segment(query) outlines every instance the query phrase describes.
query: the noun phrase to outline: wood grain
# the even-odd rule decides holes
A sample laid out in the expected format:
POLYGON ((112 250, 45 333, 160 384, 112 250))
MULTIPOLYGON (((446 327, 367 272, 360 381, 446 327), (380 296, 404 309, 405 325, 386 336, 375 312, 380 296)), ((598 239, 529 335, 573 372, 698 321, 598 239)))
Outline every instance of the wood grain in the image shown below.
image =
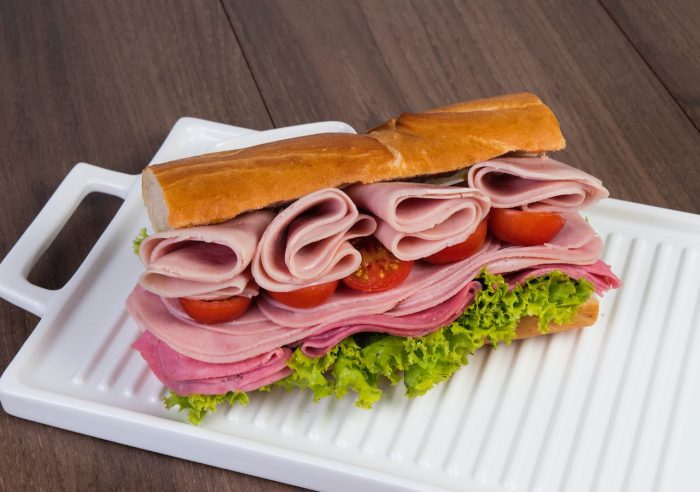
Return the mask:
MULTIPOLYGON (((215 2, 177 3, 162 1, 134 2, 49 1, 0 2, 0 133, 3 143, 0 158, 0 180, 4 187, 0 199, 0 258, 4 256, 76 161, 83 161, 134 174, 152 157, 172 125, 180 116, 194 116, 256 128, 271 127, 271 123, 221 6, 215 2)), ((287 486, 115 444, 14 418, 0 413, 0 490, 256 490, 295 490, 287 486)), ((73 273, 121 203, 116 198, 90 194, 29 278, 50 288, 60 287, 73 273)), ((39 320, 4 301, 0 303, 0 325, 4 333, 0 362, 4 370, 39 320)))
POLYGON ((557 156, 602 178, 614 197, 699 213, 700 203, 694 184, 700 183, 700 167, 688 164, 700 159, 700 135, 599 3, 589 2, 528 1, 524 2, 397 2, 347 1, 343 3, 294 1, 266 2, 223 0, 276 126, 325 119, 341 119, 363 130, 399 113, 505 92, 532 90, 550 104, 560 119, 569 147, 557 156))
MULTIPOLYGON (((561 158, 602 177, 616 197, 699 213, 700 135, 692 123, 698 124, 698 5, 690 1, 628 3, 621 0, 604 0, 605 9, 597 2, 517 1, 498 2, 356 1, 335 2, 223 0, 226 9, 216 2, 132 1, 10 0, 0 2, 0 179, 5 191, 0 196, 0 257, 4 256, 75 162, 83 161, 134 174, 151 158, 176 119, 186 115, 258 128, 340 118, 363 130, 399 113, 502 92, 532 90, 544 98, 559 116, 570 145, 561 158)), ((0 412, 0 490, 164 489, 245 490, 294 490, 284 485, 142 451, 10 417, 0 412)), ((88 197, 30 276, 33 281, 52 288, 60 287, 76 269, 119 205, 118 199, 97 195, 88 197)), ((38 318, 0 301, 0 326, 5 334, 0 354, 0 367, 4 369, 35 326, 38 318)))
POLYGON ((700 3, 696 0, 641 0, 600 0, 608 12, 666 88, 693 122, 696 128, 700 129, 700 50, 700 3))

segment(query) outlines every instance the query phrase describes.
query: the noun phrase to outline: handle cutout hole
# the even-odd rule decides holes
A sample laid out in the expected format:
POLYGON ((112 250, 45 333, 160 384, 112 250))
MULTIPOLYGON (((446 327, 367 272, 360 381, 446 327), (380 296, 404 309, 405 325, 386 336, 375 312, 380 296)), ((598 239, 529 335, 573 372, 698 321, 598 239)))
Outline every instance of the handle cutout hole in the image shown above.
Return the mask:
POLYGON ((28 275, 28 280, 34 284, 49 289, 58 289, 65 285, 78 268, 108 225, 123 202, 121 198, 102 193, 93 192, 87 195, 81 202, 66 224, 43 255, 39 259, 28 275))

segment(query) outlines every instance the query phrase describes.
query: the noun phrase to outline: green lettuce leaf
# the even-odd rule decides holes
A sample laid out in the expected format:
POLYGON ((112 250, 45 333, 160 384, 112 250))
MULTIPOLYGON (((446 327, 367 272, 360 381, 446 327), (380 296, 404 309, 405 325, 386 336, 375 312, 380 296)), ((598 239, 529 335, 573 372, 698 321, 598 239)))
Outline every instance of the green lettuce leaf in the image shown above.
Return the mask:
MULTIPOLYGON (((483 272, 478 278, 483 287, 476 295, 474 301, 459 318, 449 325, 423 337, 409 338, 376 333, 358 334, 347 338, 321 358, 306 357, 298 347, 287 364, 295 371, 291 375, 263 390, 279 387, 289 390, 295 388, 312 390, 314 401, 330 396, 341 398, 351 391, 357 395, 355 405, 370 409, 383 395, 381 387, 386 382, 393 385, 403 380, 408 398, 422 395, 436 385, 450 378, 459 368, 468 363, 468 358, 487 341, 495 347, 500 343, 510 344, 515 335, 515 329, 522 316, 539 316, 539 330, 546 334, 550 322, 561 324, 571 321, 577 310, 594 292, 592 284, 584 279, 574 280, 561 272, 556 271, 531 280, 511 290, 503 277, 483 272)), ((172 393, 166 400, 166 407, 179 406, 181 410, 188 410, 190 421, 196 424, 209 411, 224 402, 230 402, 226 395, 180 397, 172 393)))
POLYGON ((139 232, 132 242, 133 246, 134 253, 139 256, 139 251, 141 243, 149 236, 147 232, 147 230, 144 226, 139 232))
POLYGON ((247 405, 249 401, 248 393, 231 391, 225 394, 213 395, 200 395, 196 394, 188 396, 182 396, 170 391, 168 396, 163 399, 166 408, 168 409, 177 406, 179 411, 187 411, 188 421, 197 426, 208 412, 216 412, 218 406, 223 403, 227 403, 230 407, 236 404, 247 405))

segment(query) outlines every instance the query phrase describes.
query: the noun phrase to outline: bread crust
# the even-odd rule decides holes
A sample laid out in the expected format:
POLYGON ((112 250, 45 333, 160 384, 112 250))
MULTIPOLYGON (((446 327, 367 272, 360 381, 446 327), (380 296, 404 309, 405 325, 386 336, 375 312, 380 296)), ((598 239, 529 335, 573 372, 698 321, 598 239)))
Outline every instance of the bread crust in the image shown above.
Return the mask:
POLYGON ((327 187, 340 187, 357 181, 363 177, 370 179, 376 169, 380 171, 393 161, 393 155, 382 145, 367 135, 339 134, 321 134, 274 142, 242 149, 208 154, 148 167, 142 173, 143 196, 152 224, 157 231, 198 225, 219 223, 231 219, 244 212, 282 204, 327 187))
POLYGON ((420 176, 452 172, 510 152, 536 153, 559 150, 565 145, 556 117, 536 95, 521 93, 461 103, 420 113, 406 113, 363 135, 345 134, 321 134, 280 141, 242 149, 203 155, 148 167, 143 172, 143 195, 151 221, 156 231, 223 222, 245 212, 286 203, 320 189, 331 187, 341 188, 350 184, 414 178, 420 176))
POLYGON ((591 297, 586 303, 582 304, 571 322, 561 325, 553 323, 549 323, 549 331, 543 334, 538 327, 538 318, 530 316, 521 318, 516 329, 516 335, 515 339, 523 339, 541 335, 558 333, 581 328, 593 325, 597 321, 599 310, 599 304, 597 298, 591 297))

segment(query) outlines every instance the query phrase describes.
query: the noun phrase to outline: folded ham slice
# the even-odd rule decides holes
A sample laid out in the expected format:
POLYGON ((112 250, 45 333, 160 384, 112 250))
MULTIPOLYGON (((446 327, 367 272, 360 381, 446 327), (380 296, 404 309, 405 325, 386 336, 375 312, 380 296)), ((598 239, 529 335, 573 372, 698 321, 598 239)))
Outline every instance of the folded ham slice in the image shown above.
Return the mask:
POLYGON ((152 371, 162 383, 179 395, 184 396, 195 394, 209 395, 214 394, 224 394, 230 391, 252 391, 286 377, 292 371, 286 364, 291 355, 291 350, 287 348, 278 348, 240 362, 217 364, 199 361, 183 355, 175 351, 148 331, 144 331, 131 347, 140 352, 152 371))
POLYGON ((375 235, 379 241, 397 257, 402 260, 414 260, 426 257, 443 249, 463 241, 470 235, 487 215, 490 207, 489 197, 484 193, 475 189, 416 183, 391 182, 352 186, 346 191, 358 207, 368 210, 379 219, 375 235))
POLYGON ((299 199, 286 208, 271 222, 260 240, 252 265, 252 275, 259 286, 271 291, 284 292, 340 279, 354 272, 361 264, 361 255, 348 241, 353 238, 371 235, 376 230, 376 221, 370 216, 358 213, 356 206, 345 193, 337 189, 323 189, 299 199))
POLYGON ((555 269, 563 271, 573 278, 586 278, 594 284, 599 294, 621 284, 606 264, 597 260, 599 238, 594 235, 586 240, 587 222, 572 217, 567 222, 571 230, 555 244, 525 248, 503 247, 498 243, 489 242, 480 253, 469 259, 447 265, 416 264, 416 268, 402 285, 390 291, 375 293, 361 293, 341 288, 324 307, 296 310, 272 304, 270 299, 262 299, 238 320, 217 325, 203 325, 190 320, 174 300, 161 298, 137 286, 129 297, 127 307, 131 315, 143 330, 150 332, 176 352, 193 359, 216 364, 240 362, 267 353, 281 347, 302 344, 307 355, 320 355, 349 335, 360 332, 380 332, 403 336, 421 336, 447 324, 458 316, 471 301, 479 286, 473 279, 489 261, 498 267, 512 285, 531 277, 542 275, 555 269), (558 256, 565 256, 570 263, 561 264, 558 256))
POLYGON ((257 293, 257 288, 251 281, 250 273, 246 270, 254 256, 258 242, 268 224, 272 221, 273 215, 272 211, 260 211, 240 216, 233 220, 221 224, 164 231, 150 236, 143 241, 139 251, 141 260, 146 268, 138 281, 144 289, 164 297, 187 297, 197 299, 217 299, 238 295, 251 297, 257 293))
POLYGON ((576 211, 589 206, 608 196, 608 192, 600 180, 580 170, 558 161, 545 157, 521 157, 517 158, 503 158, 479 163, 469 168, 468 177, 469 186, 483 191, 490 197, 492 206, 498 208, 508 208, 521 207, 525 210, 559 212, 576 211))
POLYGON ((383 313, 395 316, 402 316, 421 311, 443 302, 454 295, 477 276, 485 266, 490 273, 505 274, 536 266, 565 263, 575 265, 592 264, 598 260, 602 251, 602 241, 588 223, 577 214, 565 214, 566 225, 558 235, 548 244, 527 247, 507 246, 492 240, 488 241, 479 253, 458 262, 445 265, 432 265, 422 262, 416 263, 406 280, 396 288, 384 292, 368 293, 339 289, 324 305, 308 309, 296 309, 278 303, 264 294, 256 299, 259 309, 270 320, 283 326, 299 327, 320 323, 332 323, 354 316, 383 313))
POLYGON ((177 353, 195 360, 217 364, 236 363, 260 356, 282 347, 301 344, 308 355, 323 353, 350 334, 371 331, 406 336, 420 336, 446 325, 462 312, 478 289, 478 284, 473 280, 485 266, 492 273, 502 273, 513 284, 555 269, 563 271, 574 278, 584 277, 593 282, 599 293, 619 285, 619 281, 605 264, 598 260, 601 250, 601 240, 584 220, 576 214, 567 214, 566 226, 551 244, 527 247, 505 246, 495 241, 488 241, 481 251, 470 258, 447 265, 433 265, 418 263, 404 283, 392 290, 378 293, 363 293, 341 288, 324 305, 309 309, 296 309, 283 306, 263 294, 245 315, 233 321, 216 325, 202 325, 190 319, 174 299, 164 299, 137 286, 127 300, 127 309, 142 330, 149 332, 177 353))
POLYGON ((588 265, 598 260, 602 251, 602 240, 586 221, 577 214, 565 214, 566 224, 562 230, 550 243, 526 247, 512 246, 494 241, 487 243, 480 253, 435 272, 424 285, 413 294, 394 307, 388 314, 393 314, 398 316, 424 309, 426 304, 446 299, 463 286, 466 281, 478 275, 484 268, 490 273, 504 275, 527 268, 551 264, 588 265))

